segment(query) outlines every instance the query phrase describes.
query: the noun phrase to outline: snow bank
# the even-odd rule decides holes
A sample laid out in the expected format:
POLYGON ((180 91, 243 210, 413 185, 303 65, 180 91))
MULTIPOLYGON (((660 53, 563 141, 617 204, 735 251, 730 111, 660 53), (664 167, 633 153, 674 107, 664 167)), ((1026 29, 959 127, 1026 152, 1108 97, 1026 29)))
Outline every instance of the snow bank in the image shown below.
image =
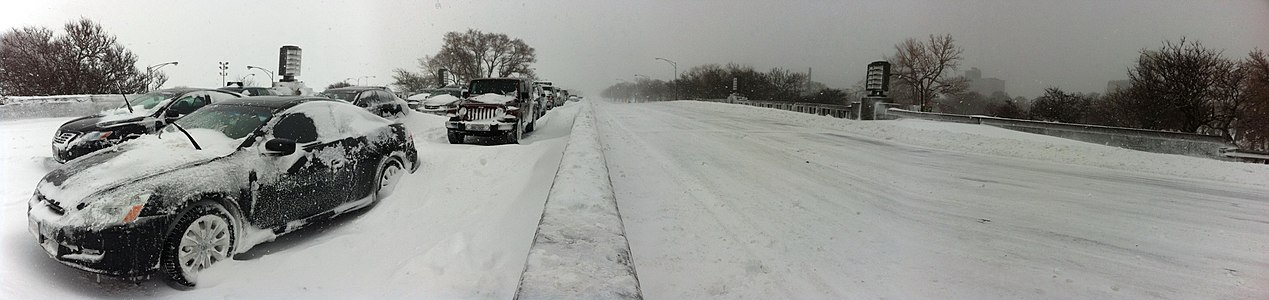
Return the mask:
POLYGON ((657 105, 683 106, 708 111, 717 116, 733 115, 739 117, 790 123, 794 125, 839 130, 849 133, 914 146, 970 153, 993 155, 1156 174, 1251 185, 1263 185, 1269 178, 1269 165, 1263 165, 1221 161, 1180 155, 1152 153, 1021 132, 984 125, 952 123, 910 119, 875 121, 857 121, 764 108, 693 101, 674 101, 657 105))
POLYGON ((601 148, 591 105, 583 105, 575 118, 570 139, 549 194, 518 290, 517 299, 638 299, 642 298, 621 219, 615 200, 605 160, 601 148))

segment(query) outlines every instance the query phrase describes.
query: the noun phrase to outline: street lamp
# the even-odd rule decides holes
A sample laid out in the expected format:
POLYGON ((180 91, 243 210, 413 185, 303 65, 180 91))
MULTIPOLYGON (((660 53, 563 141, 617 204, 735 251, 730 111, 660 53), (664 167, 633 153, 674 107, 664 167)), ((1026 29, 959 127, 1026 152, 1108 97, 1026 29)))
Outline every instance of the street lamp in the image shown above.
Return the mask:
MULTIPOLYGON (((167 65, 176 65, 179 63, 176 61, 172 61, 154 65, 149 66, 146 68, 147 72, 147 80, 153 81, 153 72, 167 65)), ((161 87, 162 83, 160 83, 160 86, 156 86, 155 88, 161 87)), ((147 89, 149 88, 147 83, 147 89)))
MULTIPOLYGON (((358 77, 357 82, 359 86, 363 84, 361 84, 361 79, 365 78, 365 79, 372 79, 377 77, 368 75, 366 76, 362 76, 358 77)), ((369 81, 367 80, 367 84, 369 81)))
POLYGON ((249 66, 245 67, 249 70, 254 69, 258 69, 266 73, 270 78, 270 83, 271 87, 274 80, 274 72, 271 71, 265 68, 254 66, 247 65, 249 66))
POLYGON ((229 68, 229 62, 219 62, 219 69, 221 70, 219 74, 222 76, 222 82, 221 86, 226 86, 227 84, 225 79, 228 74, 227 71, 229 68))
POLYGON ((665 61, 671 64, 673 68, 674 76, 671 80, 676 80, 678 76, 677 73, 677 63, 671 60, 665 58, 661 58, 659 57, 654 59, 659 60, 665 61))

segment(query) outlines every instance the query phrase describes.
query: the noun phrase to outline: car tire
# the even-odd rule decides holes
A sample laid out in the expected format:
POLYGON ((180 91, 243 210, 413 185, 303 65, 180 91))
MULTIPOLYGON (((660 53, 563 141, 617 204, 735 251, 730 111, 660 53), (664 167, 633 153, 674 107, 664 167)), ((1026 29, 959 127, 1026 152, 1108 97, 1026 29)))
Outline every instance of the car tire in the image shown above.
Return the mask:
POLYGON ((522 121, 516 125, 514 129, 508 132, 508 143, 513 144, 520 144, 522 140, 524 131, 524 122, 522 121))
POLYGON ((393 157, 387 157, 380 163, 376 174, 374 190, 374 202, 378 202, 383 198, 391 195, 393 191, 397 188, 397 185, 406 172, 403 164, 397 159, 393 157))
POLYGON ((448 139, 451 144, 462 144, 466 141, 464 141, 465 136, 463 133, 453 130, 448 130, 447 135, 448 139))
POLYGON ((533 132, 535 129, 536 120, 529 122, 527 126, 526 127, 524 132, 529 133, 529 132, 533 132))
POLYGON ((232 259, 237 235, 234 219, 226 209, 217 203, 205 202, 197 204, 184 213, 170 228, 164 237, 161 251, 160 266, 161 272, 169 284, 181 289, 194 287, 197 283, 197 276, 200 271, 219 261, 232 259))

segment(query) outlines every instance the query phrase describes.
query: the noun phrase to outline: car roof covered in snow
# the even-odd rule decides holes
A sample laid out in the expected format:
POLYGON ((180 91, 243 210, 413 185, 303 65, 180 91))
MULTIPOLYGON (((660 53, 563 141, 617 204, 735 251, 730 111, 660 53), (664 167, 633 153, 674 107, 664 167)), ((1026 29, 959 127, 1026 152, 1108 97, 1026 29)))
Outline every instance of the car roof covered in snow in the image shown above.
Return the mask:
POLYGON ((216 89, 202 88, 180 87, 175 88, 169 88, 152 91, 153 92, 167 92, 179 94, 182 94, 195 91, 208 91, 216 89))
POLYGON ((215 103, 217 105, 233 105, 256 106, 274 108, 274 109, 290 107, 302 103, 313 101, 322 101, 343 102, 329 98, 310 96, 258 96, 256 97, 251 97, 227 100, 215 103))

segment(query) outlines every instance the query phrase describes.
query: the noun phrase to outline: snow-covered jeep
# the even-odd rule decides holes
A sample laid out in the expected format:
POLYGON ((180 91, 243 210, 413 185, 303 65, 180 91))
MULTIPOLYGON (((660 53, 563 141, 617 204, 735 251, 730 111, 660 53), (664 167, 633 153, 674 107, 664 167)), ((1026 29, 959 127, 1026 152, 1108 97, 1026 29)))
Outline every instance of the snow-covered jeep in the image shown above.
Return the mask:
POLYGON ((538 112, 532 96, 533 86, 531 80, 519 78, 482 78, 471 81, 467 92, 457 106, 446 115, 451 119, 447 122, 448 140, 453 144, 462 144, 466 136, 502 136, 512 143, 520 143, 524 133, 533 131, 538 112))

